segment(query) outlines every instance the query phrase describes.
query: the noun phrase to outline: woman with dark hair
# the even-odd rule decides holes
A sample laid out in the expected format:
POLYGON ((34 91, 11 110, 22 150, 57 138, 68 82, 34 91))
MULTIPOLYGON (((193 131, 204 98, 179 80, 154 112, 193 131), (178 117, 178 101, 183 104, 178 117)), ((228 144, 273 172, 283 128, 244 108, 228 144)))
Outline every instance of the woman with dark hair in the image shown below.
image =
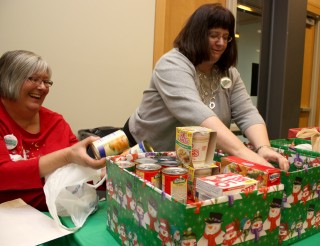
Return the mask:
POLYGON ((270 166, 269 161, 277 161, 282 169, 288 169, 289 162, 278 153, 271 149, 265 123, 247 92, 239 73, 235 67, 237 60, 237 50, 234 32, 235 26, 235 20, 233 15, 230 11, 219 4, 207 4, 198 8, 191 16, 174 41, 174 48, 159 59, 153 72, 149 88, 144 92, 141 104, 126 123, 124 129, 132 145, 143 140, 147 140, 152 145, 156 151, 163 151, 174 150, 176 127, 183 126, 200 126, 210 128, 217 132, 217 147, 230 155, 234 155, 244 159, 270 166), (241 142, 242 141, 229 130, 232 119, 255 148, 255 152, 251 150, 241 142))

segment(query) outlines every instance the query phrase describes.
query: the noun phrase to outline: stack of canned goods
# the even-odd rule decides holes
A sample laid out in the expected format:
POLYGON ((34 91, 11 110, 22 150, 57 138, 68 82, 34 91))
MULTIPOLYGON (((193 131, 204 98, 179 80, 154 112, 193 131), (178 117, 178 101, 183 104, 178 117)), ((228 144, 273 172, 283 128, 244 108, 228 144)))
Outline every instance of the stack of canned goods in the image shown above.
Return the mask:
POLYGON ((181 162, 177 161, 175 157, 167 156, 161 156, 159 157, 151 158, 147 158, 137 159, 135 162, 137 163, 136 168, 136 174, 143 179, 148 181, 152 183, 156 187, 175 198, 177 200, 183 203, 187 203, 187 191, 188 169, 181 167, 181 162))
MULTIPOLYGON (((187 203, 187 192, 188 170, 182 167, 181 162, 172 156, 157 156, 153 158, 146 157, 137 159, 133 162, 128 160, 119 160, 115 162, 119 167, 127 170, 131 172, 135 172, 137 176, 152 183, 156 187, 163 190, 166 193, 170 195, 180 202, 187 203)), ((115 132, 97 140, 90 145, 97 160, 107 156, 111 156, 120 154, 124 156, 132 154, 136 154, 144 152, 155 152, 147 141, 143 141, 134 146, 129 149, 129 142, 124 132, 120 130, 115 132)))

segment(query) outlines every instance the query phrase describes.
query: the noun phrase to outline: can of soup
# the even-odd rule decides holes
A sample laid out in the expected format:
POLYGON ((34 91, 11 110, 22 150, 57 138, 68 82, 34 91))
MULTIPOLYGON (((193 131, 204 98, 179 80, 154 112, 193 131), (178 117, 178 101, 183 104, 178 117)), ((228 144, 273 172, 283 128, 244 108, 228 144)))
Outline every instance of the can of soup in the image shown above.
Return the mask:
POLYGON ((127 137, 123 131, 121 130, 117 130, 119 131, 114 132, 99 139, 93 142, 92 142, 90 146, 94 154, 96 159, 100 159, 104 157, 109 156, 117 155, 121 153, 125 150, 129 148, 129 142, 127 137))
POLYGON ((148 181, 150 182, 156 187, 160 189, 161 189, 161 166, 157 164, 153 164, 153 163, 151 164, 140 164, 136 166, 136 174, 143 179, 148 181))
POLYGON ((174 160, 170 160, 172 161, 166 160, 168 161, 161 161, 157 163, 160 164, 162 166, 162 170, 163 168, 174 167, 180 167, 182 165, 181 162, 174 160))
POLYGON ((132 147, 126 150, 122 153, 123 155, 130 154, 138 153, 149 152, 154 152, 154 150, 150 144, 146 141, 145 140, 140 142, 139 143, 132 147))
POLYGON ((168 168, 164 168, 162 171, 162 190, 166 193, 170 195, 180 202, 185 203, 187 202, 187 189, 188 171, 186 168, 176 167, 170 167, 168 168))

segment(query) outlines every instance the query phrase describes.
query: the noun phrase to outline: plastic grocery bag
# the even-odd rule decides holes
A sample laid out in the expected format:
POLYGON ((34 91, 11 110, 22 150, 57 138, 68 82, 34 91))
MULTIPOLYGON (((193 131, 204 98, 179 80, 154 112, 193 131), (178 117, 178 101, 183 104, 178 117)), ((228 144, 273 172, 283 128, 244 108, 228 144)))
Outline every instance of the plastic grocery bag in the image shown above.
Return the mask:
POLYGON ((50 213, 54 220, 62 227, 68 230, 75 231, 82 227, 88 216, 92 213, 96 211, 99 199, 99 198, 95 189, 104 182, 105 178, 101 179, 100 176, 100 170, 96 170, 91 168, 73 164, 69 164, 58 169, 54 172, 46 177, 46 181, 44 187, 44 191, 46 198, 46 202, 50 213), (61 222, 59 216, 65 217, 66 216, 70 216, 75 226, 74 228, 65 227, 61 222), (90 180, 94 184, 87 184, 90 180))

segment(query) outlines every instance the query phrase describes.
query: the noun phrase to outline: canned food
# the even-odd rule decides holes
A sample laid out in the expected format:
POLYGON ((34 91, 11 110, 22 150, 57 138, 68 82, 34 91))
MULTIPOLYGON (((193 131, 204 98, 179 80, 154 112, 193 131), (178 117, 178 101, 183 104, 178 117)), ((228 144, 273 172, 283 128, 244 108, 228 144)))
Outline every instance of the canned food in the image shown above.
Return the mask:
POLYGON ((174 167, 170 167, 168 168, 164 168, 162 171, 162 190, 166 193, 170 195, 180 202, 185 203, 187 202, 187 187, 188 171, 186 168, 174 167))
POLYGON ((120 162, 116 162, 116 163, 120 168, 125 169, 131 172, 134 172, 135 170, 135 163, 128 161, 118 161, 120 162))
POLYGON ((165 161, 157 162, 162 166, 162 170, 164 168, 173 167, 177 167, 181 166, 181 162, 172 160, 173 161, 165 161))
POLYGON ((140 164, 136 166, 136 174, 143 179, 148 181, 150 182, 156 187, 160 189, 161 189, 160 183, 161 181, 161 166, 157 164, 153 164, 153 163, 151 164, 140 164))
POLYGON ((125 150, 129 148, 129 142, 127 137, 123 131, 122 130, 118 130, 118 131, 112 133, 93 142, 90 146, 97 160, 107 156, 111 156, 116 155, 121 153, 125 150))
POLYGON ((148 157, 144 158, 139 158, 134 161, 138 164, 152 164, 157 163, 157 160, 156 160, 152 158, 147 158, 148 157))
POLYGON ((148 142, 144 140, 144 141, 139 142, 139 143, 132 147, 126 150, 122 153, 123 155, 130 154, 138 153, 149 152, 154 152, 154 150, 148 142))
POLYGON ((158 162, 169 161, 176 161, 176 157, 172 156, 155 156, 155 160, 156 158, 158 162))

